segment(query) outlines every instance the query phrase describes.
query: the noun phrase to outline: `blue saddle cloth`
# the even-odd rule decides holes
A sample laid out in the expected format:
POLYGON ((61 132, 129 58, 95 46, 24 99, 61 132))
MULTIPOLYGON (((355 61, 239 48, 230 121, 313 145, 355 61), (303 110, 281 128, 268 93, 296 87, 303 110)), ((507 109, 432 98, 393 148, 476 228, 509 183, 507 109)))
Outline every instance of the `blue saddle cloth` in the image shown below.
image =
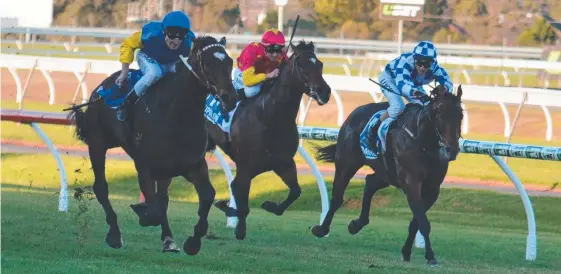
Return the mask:
POLYGON ((126 84, 122 87, 117 86, 114 82, 111 86, 107 87, 100 86, 96 91, 99 95, 104 101, 105 105, 112 108, 116 108, 122 103, 123 103, 127 95, 142 76, 141 70, 129 70, 128 76, 126 84))
POLYGON ((363 130, 360 135, 360 143, 363 153, 367 159, 376 159, 380 152, 381 148, 380 139, 377 133, 372 131, 372 128, 378 123, 380 118, 387 110, 380 110, 373 115, 363 130), (375 142, 376 146, 374 148, 370 145, 375 142))
POLYGON ((208 95, 206 99, 205 110, 204 114, 207 120, 217 125, 225 132, 229 134, 232 120, 236 110, 240 102, 239 100, 236 104, 236 107, 227 114, 226 118, 222 112, 221 103, 212 95, 208 95))

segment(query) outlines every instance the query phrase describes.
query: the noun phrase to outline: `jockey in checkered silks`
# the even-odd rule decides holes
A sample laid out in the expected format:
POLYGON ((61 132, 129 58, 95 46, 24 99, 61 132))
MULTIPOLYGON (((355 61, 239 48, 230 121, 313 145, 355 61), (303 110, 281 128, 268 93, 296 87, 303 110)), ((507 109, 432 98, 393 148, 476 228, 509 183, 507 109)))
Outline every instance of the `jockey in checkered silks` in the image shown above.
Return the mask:
MULTIPOLYGON (((453 85, 450 78, 444 69, 437 63, 437 50, 434 44, 429 41, 422 41, 414 48, 412 52, 404 53, 386 65, 379 78, 380 82, 385 88, 380 88, 390 104, 387 112, 380 118, 381 123, 378 129, 378 136, 385 139, 385 134, 380 134, 389 128, 391 122, 397 119, 399 114, 403 112, 405 105, 400 96, 406 97, 407 101, 411 103, 418 103, 422 105, 426 103, 421 101, 422 95, 426 93, 421 85, 426 85, 435 80, 445 87, 449 93, 453 93, 453 85)), ((383 150, 385 151, 385 140, 381 140, 383 150)))

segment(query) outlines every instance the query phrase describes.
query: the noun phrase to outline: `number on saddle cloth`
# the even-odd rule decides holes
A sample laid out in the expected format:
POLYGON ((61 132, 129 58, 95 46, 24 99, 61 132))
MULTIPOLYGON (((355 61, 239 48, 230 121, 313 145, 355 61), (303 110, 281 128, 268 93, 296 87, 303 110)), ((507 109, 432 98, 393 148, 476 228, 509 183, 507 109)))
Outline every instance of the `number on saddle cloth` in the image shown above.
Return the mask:
POLYGON ((120 88, 114 81, 109 87, 104 88, 103 85, 98 88, 97 92, 102 99, 103 97, 105 105, 112 108, 116 108, 122 103, 123 103, 127 95, 142 76, 142 72, 139 70, 130 70, 128 74, 126 85, 120 88))
POLYGON ((374 132, 373 129, 379 122, 380 118, 387 110, 380 110, 372 116, 363 130, 360 135, 360 145, 364 155, 368 159, 376 159, 381 149, 380 139, 379 138, 377 132, 374 132), (372 144, 376 144, 373 147, 372 144))
POLYGON ((224 117, 224 116, 220 102, 212 95, 209 94, 206 99, 205 110, 204 114, 207 120, 219 126, 224 132, 229 133, 232 119, 237 108, 240 102, 238 101, 235 108, 228 113, 228 117, 224 117))

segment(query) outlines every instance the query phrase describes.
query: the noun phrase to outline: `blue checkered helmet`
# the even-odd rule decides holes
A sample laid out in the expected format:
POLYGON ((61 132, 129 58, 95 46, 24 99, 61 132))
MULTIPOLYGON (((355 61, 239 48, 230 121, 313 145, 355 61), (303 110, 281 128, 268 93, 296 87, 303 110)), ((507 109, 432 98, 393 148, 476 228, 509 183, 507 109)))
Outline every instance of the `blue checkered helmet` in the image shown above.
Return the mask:
POLYGON ((425 57, 432 58, 430 59, 436 60, 437 56, 437 50, 435 46, 432 42, 428 41, 421 41, 413 50, 414 57, 420 56, 425 57))

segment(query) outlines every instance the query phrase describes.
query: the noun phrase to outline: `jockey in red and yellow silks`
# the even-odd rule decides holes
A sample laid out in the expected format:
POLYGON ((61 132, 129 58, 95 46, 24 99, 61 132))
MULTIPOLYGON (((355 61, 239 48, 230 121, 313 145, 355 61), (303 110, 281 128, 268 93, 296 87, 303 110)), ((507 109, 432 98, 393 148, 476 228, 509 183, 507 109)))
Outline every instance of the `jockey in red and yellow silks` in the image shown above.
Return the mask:
POLYGON ((255 42, 250 44, 243 49, 240 55, 237 59, 237 68, 234 68, 233 77, 234 87, 239 90, 239 94, 240 98, 249 98, 257 95, 260 91, 263 82, 267 79, 277 77, 279 73, 278 67, 283 58, 287 58, 284 50, 285 46, 285 38, 282 32, 276 29, 270 29, 265 32, 262 37, 261 42, 255 42))

